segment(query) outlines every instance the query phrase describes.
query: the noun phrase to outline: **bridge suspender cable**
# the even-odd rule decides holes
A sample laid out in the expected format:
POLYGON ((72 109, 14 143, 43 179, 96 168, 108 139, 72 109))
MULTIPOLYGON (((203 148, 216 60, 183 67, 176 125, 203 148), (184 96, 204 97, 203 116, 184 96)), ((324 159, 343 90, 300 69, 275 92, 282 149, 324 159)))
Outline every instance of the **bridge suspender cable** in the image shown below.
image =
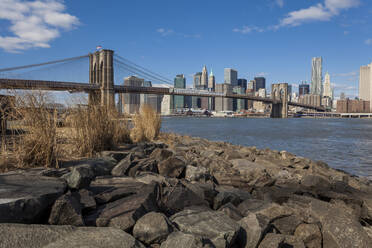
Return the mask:
POLYGON ((173 83, 169 80, 165 80, 156 76, 146 72, 133 66, 123 62, 124 61, 117 60, 119 59, 114 59, 114 63, 115 62, 124 69, 134 73, 141 74, 139 75, 144 76, 148 79, 150 79, 156 81, 160 81, 166 83, 171 84, 173 83))
POLYGON ((135 63, 130 61, 130 60, 124 58, 119 55, 115 54, 117 55, 115 55, 119 60, 126 61, 126 63, 129 63, 136 67, 137 67, 149 73, 154 75, 159 78, 161 78, 166 81, 172 81, 159 74, 151 71, 139 65, 135 64, 135 63))
POLYGON ((40 66, 52 64, 60 63, 68 61, 77 60, 83 58, 89 57, 89 55, 82 55, 84 56, 80 56, 69 58, 58 60, 52 61, 36 64, 27 65, 23 66, 13 67, 0 69, 0 72, 12 71, 14 70, 30 68, 40 66))

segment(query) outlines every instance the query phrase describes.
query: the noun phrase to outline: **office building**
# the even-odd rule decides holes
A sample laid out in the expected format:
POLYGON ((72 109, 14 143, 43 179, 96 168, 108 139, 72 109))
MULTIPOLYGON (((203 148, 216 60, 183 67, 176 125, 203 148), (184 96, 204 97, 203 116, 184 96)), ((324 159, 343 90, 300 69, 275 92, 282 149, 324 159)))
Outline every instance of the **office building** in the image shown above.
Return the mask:
POLYGON ((256 77, 254 78, 255 84, 255 90, 253 91, 257 91, 262 88, 266 88, 266 79, 263 77, 256 77))
POLYGON ((233 86, 233 87, 238 85, 238 72, 236 70, 229 68, 225 68, 224 71, 224 82, 225 84, 229 84, 233 86))
POLYGON ((343 100, 338 100, 337 103, 337 112, 340 113, 369 113, 371 109, 370 108, 370 101, 359 100, 355 100, 345 99, 343 100))
POLYGON ((340 94, 340 100, 345 100, 346 98, 345 94, 346 93, 342 92, 340 94))
POLYGON ((307 94, 299 97, 299 103, 315 106, 321 106, 322 101, 321 100, 321 96, 319 95, 307 94))
MULTIPOLYGON (((218 111, 233 111, 233 102, 231 98, 215 97, 215 110, 218 111)), ((233 88, 230 84, 216 84, 216 92, 223 93, 232 94, 233 88)))
POLYGON ((194 81, 193 83, 194 89, 199 89, 203 88, 201 86, 202 75, 202 72, 197 72, 194 76, 194 81))
MULTIPOLYGON (((183 74, 179 74, 181 75, 176 75, 176 77, 174 80, 174 88, 180 88, 185 89, 186 87, 186 79, 183 74)), ((185 96, 174 96, 174 109, 183 109, 185 106, 185 96)))
POLYGON ((203 69, 202 70, 202 74, 200 84, 201 84, 201 88, 206 89, 207 89, 208 85, 208 74, 206 66, 204 65, 203 69))
POLYGON ((322 84, 323 80, 322 79, 322 57, 314 57, 312 60, 312 65, 311 84, 311 88, 310 90, 311 94, 316 95, 321 95, 323 92, 322 87, 323 89, 322 84))
MULTIPOLYGON (((141 99, 140 94, 130 93, 123 93, 125 94, 121 94, 122 100, 123 111, 122 112, 126 114, 134 114, 138 112, 140 108, 141 99)), ((127 86, 143 86, 144 84, 144 79, 138 78, 134 76, 131 76, 124 79, 124 85, 127 86)))
POLYGON ((333 99, 333 94, 331 84, 330 78, 330 74, 327 72, 325 75, 323 89, 323 97, 327 97, 331 99, 333 99))
POLYGON ((215 91, 215 77, 211 69, 211 72, 209 76, 208 83, 208 90, 211 91, 215 91))
POLYGON ((242 87, 246 92, 247 86, 247 79, 238 79, 238 86, 242 87))
POLYGON ((371 111, 372 109, 372 63, 366 66, 362 66, 360 67, 359 84, 359 97, 360 99, 365 101, 369 101, 371 105, 370 108, 371 111))
POLYGON ((299 96, 301 96, 305 95, 310 94, 310 85, 305 83, 301 83, 299 86, 299 96))
MULTIPOLYGON (((246 109, 245 100, 246 99, 240 99, 234 98, 233 101, 233 111, 239 112, 245 109, 246 109)), ((245 94, 245 89, 243 87, 237 86, 235 87, 233 87, 233 93, 241 95, 245 94)))
POLYGON ((256 82, 255 80, 251 80, 247 85, 247 93, 251 93, 256 91, 256 82))

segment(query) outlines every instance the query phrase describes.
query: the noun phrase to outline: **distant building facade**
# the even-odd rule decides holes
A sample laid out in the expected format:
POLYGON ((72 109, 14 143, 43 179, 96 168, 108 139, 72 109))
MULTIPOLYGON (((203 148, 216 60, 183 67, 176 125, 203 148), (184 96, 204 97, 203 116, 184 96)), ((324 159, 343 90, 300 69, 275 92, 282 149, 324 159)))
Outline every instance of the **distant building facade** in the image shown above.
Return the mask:
POLYGON ((337 103, 337 112, 340 113, 369 113, 370 111, 370 101, 359 100, 355 100, 346 99, 342 100, 338 100, 337 103))
POLYGON ((321 106, 322 102, 321 101, 321 97, 320 95, 306 94, 308 95, 303 95, 299 97, 299 103, 315 106, 321 106))
POLYGON ((233 86, 237 86, 238 84, 238 72, 236 70, 229 68, 225 68, 224 71, 224 84, 229 84, 233 86))
POLYGON ((322 57, 316 57, 312 58, 312 64, 311 83, 311 88, 310 93, 314 95, 320 95, 323 93, 322 86, 322 81, 323 83, 322 76, 322 57))
POLYGON ((327 98, 333 99, 333 93, 331 85, 330 76, 331 75, 327 72, 325 75, 323 90, 323 96, 325 97, 329 97, 327 98))
POLYGON ((360 68, 359 83, 359 97, 360 99, 365 101, 369 101, 371 105, 370 106, 370 110, 372 110, 372 63, 370 64, 365 66, 361 66, 360 68))
POLYGON ((208 74, 206 66, 204 64, 203 70, 202 68, 201 83, 201 88, 206 89, 207 89, 208 85, 208 74))
POLYGON ((256 77, 254 78, 255 84, 255 91, 258 91, 259 89, 266 88, 266 79, 263 77, 256 77))
MULTIPOLYGON (((174 88, 180 88, 185 89, 186 87, 186 79, 183 74, 179 74, 178 76, 177 74, 174 80, 174 88)), ((185 96, 179 96, 175 95, 174 98, 174 109, 183 109, 185 106, 185 96)))
POLYGON ((211 71, 211 72, 209 76, 208 83, 208 90, 211 91, 215 91, 215 87, 216 85, 215 81, 215 77, 212 70, 211 71))
MULTIPOLYGON (((140 94, 130 93, 124 93, 126 94, 121 94, 122 100, 123 111, 121 112, 128 114, 134 114, 138 112, 140 108, 141 101, 141 97, 140 94)), ((133 76, 131 76, 124 79, 124 85, 127 86, 143 86, 144 84, 144 79, 133 76)))
POLYGON ((305 83, 303 83, 299 85, 299 96, 301 96, 305 95, 310 94, 310 85, 305 83))
MULTIPOLYGON (((218 111, 233 111, 233 102, 231 98, 215 97, 215 110, 218 111)), ((232 94, 233 88, 231 85, 232 84, 216 84, 216 92, 223 93, 232 94)))

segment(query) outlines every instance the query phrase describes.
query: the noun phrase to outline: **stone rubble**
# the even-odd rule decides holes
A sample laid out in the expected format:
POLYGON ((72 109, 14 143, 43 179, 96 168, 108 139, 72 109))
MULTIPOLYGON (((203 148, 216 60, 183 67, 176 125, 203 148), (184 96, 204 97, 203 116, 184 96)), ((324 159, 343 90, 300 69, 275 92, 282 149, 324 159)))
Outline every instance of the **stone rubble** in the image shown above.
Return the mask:
POLYGON ((0 247, 115 247, 208 248, 304 247, 313 248, 317 247, 364 248, 372 247, 372 181, 330 168, 326 163, 296 156, 285 151, 261 150, 254 147, 242 147, 223 142, 211 142, 205 139, 164 134, 158 141, 154 142, 123 145, 115 151, 103 151, 97 158, 66 162, 58 169, 37 168, 0 174, 0 247))

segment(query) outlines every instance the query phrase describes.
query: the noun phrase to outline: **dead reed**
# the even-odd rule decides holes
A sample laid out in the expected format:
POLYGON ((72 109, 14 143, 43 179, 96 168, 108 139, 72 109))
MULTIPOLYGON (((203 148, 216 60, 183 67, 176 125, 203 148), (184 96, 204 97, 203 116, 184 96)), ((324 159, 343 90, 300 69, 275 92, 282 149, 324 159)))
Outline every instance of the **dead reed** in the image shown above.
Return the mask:
POLYGON ((13 119, 21 120, 21 125, 16 129, 17 135, 19 135, 15 152, 19 167, 30 167, 39 166, 52 167, 57 166, 58 162, 57 158, 58 156, 56 147, 57 127, 57 113, 51 102, 49 96, 44 92, 38 91, 34 91, 29 93, 21 94, 16 95, 15 104, 13 107, 13 119), (23 130, 19 130, 21 126, 23 130))
POLYGON ((69 123, 72 129, 71 138, 76 150, 80 156, 86 156, 90 157, 95 155, 98 152, 115 148, 118 143, 129 142, 129 132, 125 121, 118 120, 116 113, 110 111, 105 107, 94 105, 95 106, 83 107, 78 107, 73 109, 69 117, 69 123))
POLYGON ((159 134, 161 126, 161 119, 159 114, 157 114, 155 110, 153 110, 151 106, 147 105, 143 105, 141 108, 139 113, 134 115, 132 119, 133 127, 130 132, 130 136, 133 142, 137 142, 150 141, 154 140, 159 134))

